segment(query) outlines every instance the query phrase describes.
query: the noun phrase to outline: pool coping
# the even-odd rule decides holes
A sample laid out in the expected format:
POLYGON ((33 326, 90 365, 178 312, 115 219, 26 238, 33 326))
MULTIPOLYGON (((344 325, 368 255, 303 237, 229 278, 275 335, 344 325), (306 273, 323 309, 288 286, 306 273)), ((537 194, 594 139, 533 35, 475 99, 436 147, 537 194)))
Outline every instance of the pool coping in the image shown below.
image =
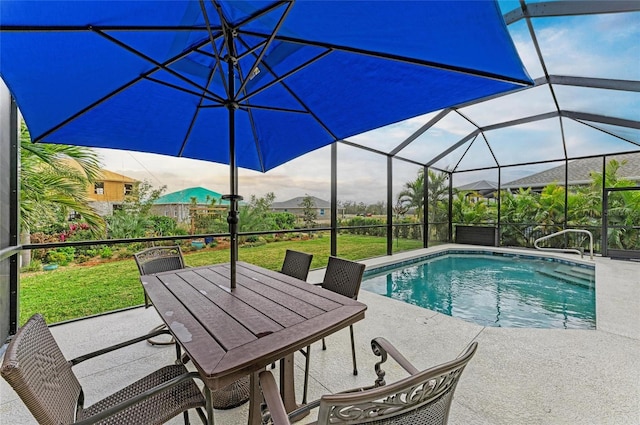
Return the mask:
POLYGON ((542 260, 551 260, 556 263, 593 270, 595 271, 595 263, 589 263, 572 259, 561 258, 553 255, 537 254, 510 250, 484 249, 455 247, 446 249, 434 250, 427 254, 422 255, 383 265, 369 266, 365 271, 364 278, 368 278, 373 274, 383 273, 387 271, 412 265, 448 255, 454 255, 458 254, 465 255, 480 255, 490 257, 512 258, 542 260))

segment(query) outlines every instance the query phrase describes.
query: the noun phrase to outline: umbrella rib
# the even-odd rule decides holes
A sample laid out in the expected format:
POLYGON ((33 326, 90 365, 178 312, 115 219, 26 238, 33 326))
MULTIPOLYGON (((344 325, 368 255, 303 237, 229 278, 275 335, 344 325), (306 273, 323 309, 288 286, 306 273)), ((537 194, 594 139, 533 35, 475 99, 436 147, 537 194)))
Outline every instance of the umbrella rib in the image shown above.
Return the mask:
MULTIPOLYGON (((249 70, 250 75, 262 60, 267 51, 268 48, 271 44, 275 38, 279 30, 282 26, 286 18, 290 12, 293 6, 293 2, 287 4, 286 10, 282 14, 279 19, 266 41, 266 45, 261 50, 259 54, 255 59, 253 64, 249 70)), ((234 95, 234 98, 244 91, 246 85, 250 79, 246 77, 234 95)))
MULTIPOLYGON (((139 82, 147 76, 152 74, 161 69, 156 67, 142 74, 138 77, 125 84, 119 88, 107 94, 53 127, 33 139, 36 142, 40 141, 44 138, 88 111, 92 109, 131 86, 139 82)), ((179 60, 190 53, 190 51, 183 52, 165 62, 164 65, 166 66, 179 60)), ((198 48, 207 43, 206 41, 194 47, 198 48)))
POLYGON ((329 54, 332 50, 326 50, 315 57, 309 60, 295 68, 280 76, 280 77, 252 92, 237 100, 239 103, 243 102, 267 89, 280 82, 301 70, 304 69, 313 63, 323 58, 329 54))
MULTIPOLYGON (((199 102, 198 107, 196 107, 190 124, 177 155, 178 157, 182 157, 187 144, 187 142, 190 136, 200 111, 200 108, 205 98, 205 93, 203 92, 199 102)), ((207 85, 209 86, 212 80, 215 73, 215 69, 211 69, 209 74, 208 81, 207 85)))
POLYGON ((261 17, 270 13, 284 4, 290 3, 292 4, 295 2, 291 0, 282 0, 284 1, 279 1, 271 5, 257 11, 252 15, 247 17, 243 20, 238 23, 235 27, 236 29, 241 27, 257 19, 261 18, 261 17))
MULTIPOLYGON (((126 44, 115 38, 101 31, 97 30, 94 32, 139 57, 153 64, 157 67, 171 74, 185 82, 192 85, 198 89, 206 91, 207 93, 220 101, 224 100, 216 94, 203 87, 199 84, 192 80, 173 70, 161 63, 126 44)), ((194 49, 189 49, 189 52, 193 52, 194 49)))
POLYGON ((209 96, 206 96, 206 93, 202 94, 196 92, 192 90, 187 89, 155 78, 147 76, 144 76, 143 78, 150 81, 184 92, 188 94, 191 94, 201 98, 213 101, 219 101, 219 99, 213 98, 209 96))
MULTIPOLYGON (((315 41, 303 40, 286 36, 276 36, 276 40, 286 42, 311 46, 322 47, 334 50, 374 57, 387 60, 392 60, 417 65, 425 66, 478 77, 525 86, 530 86, 533 84, 529 81, 510 77, 489 72, 435 62, 431 61, 405 57, 388 53, 376 52, 350 47, 315 41)), ((257 37, 264 37, 264 34, 251 31, 238 30, 244 34, 257 37)))
MULTIPOLYGON (((200 0, 199 2, 201 10, 205 23, 209 37, 209 41, 215 53, 217 68, 219 71, 221 81, 228 100, 230 96, 229 88, 221 64, 221 56, 212 33, 210 23, 204 2, 204 0, 200 0)), ((214 7, 219 15, 222 34, 227 34, 227 23, 219 7, 219 5, 214 3, 214 7)), ((225 44, 227 44, 226 35, 225 37, 225 44)), ((227 49, 229 53, 229 48, 227 45, 227 49)))
MULTIPOLYGON (((298 97, 284 81, 280 81, 280 83, 289 94, 315 119, 319 125, 323 127, 328 134, 335 140, 339 139, 320 118, 298 97)), ((265 62, 263 64, 265 68, 274 78, 278 79, 279 77, 265 62)), ((244 43, 241 38, 238 39, 244 43)))
POLYGON ((260 105, 256 105, 250 104, 252 105, 243 105, 238 108, 242 110, 248 111, 252 109, 269 110, 273 111, 286 112, 305 114, 309 114, 308 110, 304 110, 285 108, 277 107, 260 105))
MULTIPOLYGON (((254 145, 260 166, 260 170, 263 172, 266 171, 261 147, 259 141, 256 123, 254 118, 252 109, 249 108, 248 101, 245 106, 237 108, 247 113, 247 115, 253 137, 254 145)), ((242 76, 242 67, 238 61, 238 69, 241 76, 242 76)), ((244 46, 247 42, 241 41, 244 46)), ((235 105, 238 105, 237 101, 235 105)))
MULTIPOLYGON (((322 126, 329 135, 335 140, 339 139, 322 120, 306 105, 284 81, 280 82, 285 89, 318 123, 318 124, 322 126)), ((266 69, 273 75, 277 78, 277 75, 268 65, 264 64, 266 69)))

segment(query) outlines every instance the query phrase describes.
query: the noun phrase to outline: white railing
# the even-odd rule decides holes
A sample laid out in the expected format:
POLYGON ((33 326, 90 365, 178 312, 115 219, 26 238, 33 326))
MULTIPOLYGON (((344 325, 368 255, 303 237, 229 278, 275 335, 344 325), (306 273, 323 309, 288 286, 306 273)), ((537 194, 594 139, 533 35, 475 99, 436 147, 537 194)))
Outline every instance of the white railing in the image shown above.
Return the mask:
POLYGON ((543 241, 562 234, 567 233, 585 233, 589 235, 590 245, 590 259, 593 260, 593 236, 591 232, 587 230, 579 229, 567 229, 539 238, 534 241, 534 245, 536 249, 545 251, 568 252, 577 253, 581 255, 583 259, 584 249, 576 249, 568 248, 564 249, 560 248, 544 248, 538 246, 538 242, 543 241))

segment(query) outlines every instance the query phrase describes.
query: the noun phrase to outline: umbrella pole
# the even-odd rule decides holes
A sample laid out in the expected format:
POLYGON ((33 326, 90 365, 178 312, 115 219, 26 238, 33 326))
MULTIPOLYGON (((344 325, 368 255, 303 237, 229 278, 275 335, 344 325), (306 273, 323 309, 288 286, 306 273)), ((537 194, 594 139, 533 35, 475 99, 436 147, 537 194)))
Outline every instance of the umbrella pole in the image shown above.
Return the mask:
MULTIPOLYGON (((235 58, 231 55, 232 50, 230 47, 230 53, 228 56, 228 87, 229 99, 227 106, 229 113, 229 154, 230 176, 230 195, 224 195, 222 198, 230 201, 230 207, 227 219, 229 225, 230 241, 230 287, 232 290, 236 288, 236 265, 238 258, 238 202, 243 199, 238 193, 238 170, 236 160, 235 137, 235 112, 237 108, 237 103, 235 100, 235 70, 234 66, 235 58)), ((229 41, 229 46, 234 45, 229 41)), ((231 33, 228 37, 234 37, 231 33)))

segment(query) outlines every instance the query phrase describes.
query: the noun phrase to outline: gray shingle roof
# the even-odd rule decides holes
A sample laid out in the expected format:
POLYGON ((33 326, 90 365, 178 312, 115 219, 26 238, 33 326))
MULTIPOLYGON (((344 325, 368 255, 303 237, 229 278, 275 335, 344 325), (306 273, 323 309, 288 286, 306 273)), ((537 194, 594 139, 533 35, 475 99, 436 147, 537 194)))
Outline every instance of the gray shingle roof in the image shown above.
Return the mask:
MULTIPOLYGON (((302 205, 303 201, 306 196, 302 197, 297 197, 281 202, 274 202, 272 205, 272 209, 290 209, 303 208, 302 205)), ((330 202, 311 196, 312 199, 316 208, 331 208, 330 202)))
POLYGON ((496 182, 484 180, 480 180, 478 181, 459 186, 456 187, 457 190, 464 191, 489 191, 498 189, 498 183, 496 182))
MULTIPOLYGON (((519 179, 503 184, 502 188, 541 188, 552 183, 559 183, 563 184, 565 179, 565 164, 519 179)), ((575 185, 586 184, 591 181, 590 173, 593 171, 602 173, 602 158, 597 158, 592 158, 569 161, 568 180, 568 185, 575 185)), ((620 162, 626 161, 618 174, 619 178, 623 176, 627 179, 636 181, 640 181, 640 154, 636 153, 632 154, 618 155, 614 158, 620 162)))

